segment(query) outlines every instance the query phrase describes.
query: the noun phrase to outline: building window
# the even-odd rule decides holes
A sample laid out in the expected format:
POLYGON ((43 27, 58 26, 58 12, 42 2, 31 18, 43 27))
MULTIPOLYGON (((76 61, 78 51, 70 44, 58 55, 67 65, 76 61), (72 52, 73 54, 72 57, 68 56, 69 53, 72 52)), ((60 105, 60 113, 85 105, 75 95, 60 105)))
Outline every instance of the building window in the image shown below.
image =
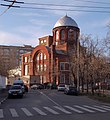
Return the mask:
POLYGON ((58 41, 56 41, 56 47, 58 45, 58 41))
POLYGON ((65 70, 64 63, 61 62, 60 65, 60 70, 65 70))
POLYGON ((70 29, 69 28, 68 34, 68 38, 69 40, 73 40, 74 38, 74 30, 70 29))
POLYGON ((43 71, 43 65, 41 63, 40 68, 40 70, 43 71))
POLYGON ((37 60, 39 60, 39 53, 37 56, 37 60))
POLYGON ((78 33, 74 32, 74 37, 75 41, 77 38, 77 34, 78 33))
POLYGON ((69 70, 69 63, 65 63, 65 70, 69 70))
POLYGON ((64 40, 65 38, 65 31, 63 30, 61 30, 61 40, 64 40))
POLYGON ((28 75, 28 65, 25 65, 25 75, 28 75))
POLYGON ((20 54, 26 53, 25 52, 25 51, 21 49, 19 50, 20 54))
POLYGON ((28 62, 28 60, 26 56, 25 58, 25 62, 28 62))
POLYGON ((43 83, 46 83, 46 76, 43 76, 43 83))
POLYGON ((65 83, 65 74, 61 74, 60 77, 60 83, 65 83))
POLYGON ((41 40, 41 45, 43 42, 43 40, 41 40))
POLYGON ((60 70, 63 71, 68 71, 69 69, 69 63, 67 62, 61 62, 60 65, 60 70))
POLYGON ((43 53, 39 53, 37 56, 37 60, 43 60, 43 53))
POLYGON ((5 55, 9 55, 10 54, 10 50, 8 49, 4 49, 4 53, 5 55))
POLYGON ((46 59, 46 54, 44 54, 44 59, 46 59))
POLYGON ((64 44, 65 42, 66 41, 62 40, 61 39, 60 44, 64 44))
POLYGON ((40 60, 44 59, 43 58, 43 53, 40 53, 40 60))
POLYGON ((30 55, 28 58, 28 62, 30 62, 30 55))
POLYGON ((46 71, 46 64, 44 64, 44 71, 46 71))
POLYGON ((60 39, 59 38, 59 33, 60 32, 56 31, 56 40, 60 39))
POLYGON ((39 65, 37 65, 37 71, 39 71, 39 65))
POLYGON ((45 43, 48 41, 44 40, 44 44, 45 43))

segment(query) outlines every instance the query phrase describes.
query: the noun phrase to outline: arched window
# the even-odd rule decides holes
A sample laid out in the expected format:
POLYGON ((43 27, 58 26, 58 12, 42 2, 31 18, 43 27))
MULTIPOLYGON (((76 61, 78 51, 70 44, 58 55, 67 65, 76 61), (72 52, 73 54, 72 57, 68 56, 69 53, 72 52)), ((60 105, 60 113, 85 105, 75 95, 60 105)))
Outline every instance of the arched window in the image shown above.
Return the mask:
POLYGON ((43 58, 43 53, 40 53, 40 60, 44 59, 43 58))
POLYGON ((70 29, 69 28, 68 34, 68 38, 69 40, 73 40, 74 38, 74 30, 70 29))
POLYGON ((37 56, 37 60, 39 60, 39 53, 37 56))
POLYGON ((56 31, 56 40, 60 39, 59 38, 59 33, 60 32, 56 31))
POLYGON ((44 59, 46 59, 46 54, 44 54, 44 59))
POLYGON ((44 65, 44 71, 46 71, 46 67, 47 67, 45 63, 44 65))
POLYGON ((63 30, 61 30, 61 40, 64 40, 65 38, 65 31, 63 30))

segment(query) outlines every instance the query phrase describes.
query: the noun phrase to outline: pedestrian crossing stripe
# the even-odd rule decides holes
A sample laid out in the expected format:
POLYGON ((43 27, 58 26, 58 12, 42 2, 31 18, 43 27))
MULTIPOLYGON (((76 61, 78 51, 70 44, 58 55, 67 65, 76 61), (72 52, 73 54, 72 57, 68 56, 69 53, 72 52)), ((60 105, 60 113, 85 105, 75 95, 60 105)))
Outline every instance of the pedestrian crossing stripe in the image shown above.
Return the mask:
POLYGON ((55 108, 67 114, 71 114, 72 113, 66 110, 62 107, 56 106, 54 106, 55 108))
POLYGON ((33 115, 30 111, 25 108, 21 108, 24 113, 28 116, 33 116, 33 115))
POLYGON ((3 109, 0 109, 0 118, 3 118, 3 109))
POLYGON ((63 106, 75 112, 80 113, 85 113, 81 111, 72 107, 68 106, 63 106))
POLYGON ((59 114, 59 113, 52 109, 48 107, 42 107, 44 108, 48 111, 54 114, 59 114))
MULTIPOLYGON (((110 111, 110 106, 100 105, 102 106, 94 105, 91 106, 87 105, 75 105, 71 106, 63 105, 65 106, 60 107, 62 106, 56 106, 48 107, 46 106, 39 109, 38 107, 33 107, 31 108, 39 114, 43 116, 45 116, 51 113, 52 114, 56 115, 64 113, 65 114, 74 114, 71 112, 74 112, 80 114, 87 112, 92 113, 98 112, 102 112, 104 113, 110 111)), ((35 116, 31 111, 31 110, 28 109, 30 108, 26 108, 22 107, 23 108, 19 108, 24 112, 25 115, 29 117, 30 115, 30 117, 35 116)), ((14 108, 9 108, 9 113, 10 111, 11 116, 15 118, 15 117, 19 117, 20 115, 20 113, 18 114, 16 109, 14 108)), ((0 119, 5 117, 4 114, 5 110, 4 109, 0 109, 0 119)))
POLYGON ((36 107, 33 107, 33 109, 41 115, 48 115, 36 107))
POLYGON ((12 117, 19 117, 19 116, 15 109, 11 108, 10 109, 10 110, 12 117))
POLYGON ((107 112, 105 110, 101 110, 101 109, 89 106, 85 105, 82 106, 95 110, 96 110, 100 112, 107 112))
POLYGON ((110 111, 110 108, 101 107, 101 106, 94 105, 94 107, 101 109, 103 109, 109 111, 110 111))
POLYGON ((76 107, 85 111, 92 113, 96 112, 87 108, 76 105, 73 106, 76 107))

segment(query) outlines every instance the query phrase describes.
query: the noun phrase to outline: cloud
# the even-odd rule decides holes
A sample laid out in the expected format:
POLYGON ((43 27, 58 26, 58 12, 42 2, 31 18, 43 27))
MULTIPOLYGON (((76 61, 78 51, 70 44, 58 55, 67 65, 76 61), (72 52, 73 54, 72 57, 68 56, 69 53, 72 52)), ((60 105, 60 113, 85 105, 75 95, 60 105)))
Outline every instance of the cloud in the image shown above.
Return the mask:
POLYGON ((17 34, 13 34, 8 32, 0 31, 0 45, 18 45, 29 44, 33 46, 38 43, 37 42, 36 40, 35 42, 35 38, 30 38, 32 39, 28 38, 24 38, 21 36, 17 34))

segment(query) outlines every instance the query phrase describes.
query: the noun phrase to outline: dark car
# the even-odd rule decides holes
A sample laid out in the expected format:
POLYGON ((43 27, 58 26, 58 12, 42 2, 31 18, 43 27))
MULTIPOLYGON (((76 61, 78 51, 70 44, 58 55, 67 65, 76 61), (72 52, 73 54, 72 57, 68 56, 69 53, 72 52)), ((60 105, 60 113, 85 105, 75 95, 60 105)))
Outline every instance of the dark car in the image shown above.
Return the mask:
POLYGON ((13 84, 14 85, 21 85, 23 93, 25 93, 25 91, 24 82, 21 80, 15 80, 13 84))
POLYGON ((44 85, 42 84, 38 84, 37 87, 37 89, 44 89, 44 85))
POLYGON ((22 86, 20 85, 12 85, 10 89, 8 91, 8 98, 14 97, 18 97, 22 98, 23 97, 23 93, 22 86))
POLYGON ((78 95, 78 92, 76 87, 72 86, 69 86, 65 87, 64 93, 68 95, 78 95))

